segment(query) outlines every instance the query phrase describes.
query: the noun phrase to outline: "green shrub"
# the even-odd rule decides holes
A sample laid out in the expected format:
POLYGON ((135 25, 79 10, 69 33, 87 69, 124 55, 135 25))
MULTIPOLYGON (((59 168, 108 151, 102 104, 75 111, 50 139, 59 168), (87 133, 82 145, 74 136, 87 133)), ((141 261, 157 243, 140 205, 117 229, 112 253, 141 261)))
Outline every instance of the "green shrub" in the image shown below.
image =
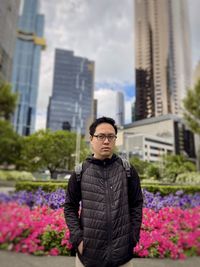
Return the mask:
MULTIPOLYGON (((29 191, 36 191, 39 187, 43 189, 43 190, 47 192, 51 192, 55 191, 59 188, 64 188, 62 189, 66 190, 68 182, 50 181, 45 182, 43 181, 38 182, 38 181, 31 182, 25 181, 20 181, 16 183, 16 191, 24 190, 29 191)), ((189 194, 189 193, 193 194, 197 192, 200 192, 200 186, 194 185, 196 186, 182 185, 175 185, 177 186, 172 185, 168 185, 150 184, 146 184, 142 183, 142 188, 144 188, 150 192, 154 193, 159 192, 163 195, 167 195, 171 193, 174 193, 179 190, 183 190, 184 192, 189 194)))
POLYGON ((141 160, 140 158, 136 157, 131 157, 133 158, 129 158, 131 159, 129 160, 131 164, 132 164, 140 176, 143 175, 145 175, 145 171, 146 169, 150 164, 149 162, 141 160))
POLYGON ((161 175, 161 180, 170 183, 175 183, 176 181, 176 179, 179 174, 191 172, 195 172, 196 168, 195 164, 194 163, 189 161, 187 158, 182 155, 164 155, 163 158, 162 168, 161 175))
POLYGON ((150 179, 145 178, 147 179, 143 179, 141 182, 141 184, 145 184, 143 185, 147 184, 151 184, 149 185, 154 184, 160 184, 161 182, 160 181, 153 178, 148 178, 150 179))
POLYGON ((24 181, 22 180, 34 181, 35 179, 35 178, 30 172, 22 171, 14 171, 16 170, 12 171, 2 170, 0 172, 0 180, 13 181, 21 181, 19 180, 24 181))
POLYGON ((59 188, 61 188, 66 189, 67 185, 67 180, 66 182, 60 181, 62 182, 56 181, 36 181, 32 182, 26 181, 20 181, 16 183, 15 187, 16 191, 26 190, 27 191, 37 191, 38 188, 42 188, 43 190, 47 192, 51 192, 55 191, 59 188))
POLYGON ((198 185, 164 185, 142 184, 142 188, 144 188, 148 191, 153 193, 160 192, 162 196, 163 195, 169 195, 170 193, 174 193, 180 190, 184 191, 184 193, 191 194, 193 194, 197 192, 200 192, 200 186, 198 185))
POLYGON ((158 164, 149 164, 146 169, 145 172, 147 177, 149 177, 153 179, 159 180, 161 176, 160 173, 160 168, 158 164))
POLYGON ((176 179, 176 183, 185 184, 183 183, 188 184, 199 184, 200 186, 200 173, 198 172, 190 172, 186 173, 183 173, 178 175, 176 179))
POLYGON ((3 181, 7 180, 6 177, 7 177, 5 171, 0 170, 0 180, 4 180, 3 181))

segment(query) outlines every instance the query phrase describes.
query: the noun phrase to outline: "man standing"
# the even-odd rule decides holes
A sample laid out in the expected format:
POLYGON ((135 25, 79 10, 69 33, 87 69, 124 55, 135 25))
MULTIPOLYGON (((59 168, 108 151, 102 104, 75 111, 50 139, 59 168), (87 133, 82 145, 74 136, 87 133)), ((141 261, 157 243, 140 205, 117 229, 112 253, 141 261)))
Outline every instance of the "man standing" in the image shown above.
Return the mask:
POLYGON ((113 153, 117 136, 117 128, 113 119, 107 117, 103 117, 95 120, 90 127, 90 143, 94 154, 83 163, 81 177, 77 177, 75 171, 70 178, 66 195, 64 211, 66 222, 70 231, 70 238, 73 245, 77 252, 76 261, 76 267, 82 266, 93 267, 107 267, 132 266, 131 260, 133 256, 133 249, 139 240, 139 236, 142 219, 142 210, 143 200, 139 177, 135 170, 131 165, 129 178, 123 164, 122 159, 113 153), (81 210, 79 216, 79 210, 81 200, 81 210))

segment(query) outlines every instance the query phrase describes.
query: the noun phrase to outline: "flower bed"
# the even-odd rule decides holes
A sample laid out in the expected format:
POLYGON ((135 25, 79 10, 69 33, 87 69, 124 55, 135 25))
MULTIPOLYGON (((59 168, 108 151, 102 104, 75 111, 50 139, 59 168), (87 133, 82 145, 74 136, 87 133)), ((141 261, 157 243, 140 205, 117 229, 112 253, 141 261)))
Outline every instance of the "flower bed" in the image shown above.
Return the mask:
POLYGON ((146 208, 143 211, 143 219, 140 242, 135 249, 135 251, 139 256, 144 257, 158 257, 160 258, 169 257, 174 259, 179 258, 184 258, 188 256, 200 255, 200 207, 189 209, 184 210, 180 208, 168 207, 159 210, 159 212, 146 208))
MULTIPOLYGON (((40 207, 35 207, 31 209, 27 206, 11 202, 0 204, 0 247, 6 249, 38 255, 69 255, 71 247, 69 240, 69 231, 65 223, 62 209, 53 210, 46 206, 40 207)), ((140 241, 135 249, 135 253, 139 256, 144 257, 170 257, 175 259, 193 255, 200 255, 200 207, 188 209, 183 209, 175 207, 168 207, 155 211, 144 207, 143 221, 140 241)))
MULTIPOLYGON (((16 202, 21 205, 23 204, 27 205, 31 208, 37 206, 48 206, 53 209, 57 209, 63 206, 65 199, 65 189, 58 189, 54 192, 48 193, 42 190, 43 189, 38 189, 36 192, 20 191, 10 195, 5 195, 7 194, 0 193, 0 202, 16 202)), ((200 193, 190 194, 184 194, 183 191, 178 191, 174 194, 166 195, 168 196, 163 196, 159 193, 154 194, 147 191, 147 190, 143 189, 144 201, 144 207, 146 207, 158 211, 165 207, 179 207, 183 209, 196 207, 200 205, 200 193)))
POLYGON ((5 203, 0 203, 0 215, 1 219, 0 224, 0 248, 6 249, 13 250, 17 252, 29 253, 37 255, 70 255, 71 244, 69 242, 69 231, 64 220, 63 215, 63 210, 59 209, 55 211, 46 206, 40 207, 35 208, 31 210, 28 206, 21 206, 18 204, 11 202, 7 204, 5 203))

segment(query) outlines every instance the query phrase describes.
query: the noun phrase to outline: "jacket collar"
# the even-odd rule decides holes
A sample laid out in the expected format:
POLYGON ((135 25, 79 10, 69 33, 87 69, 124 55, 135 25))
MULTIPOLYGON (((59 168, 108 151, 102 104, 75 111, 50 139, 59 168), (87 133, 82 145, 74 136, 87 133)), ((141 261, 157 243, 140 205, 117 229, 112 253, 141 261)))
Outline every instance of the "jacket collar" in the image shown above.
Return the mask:
POLYGON ((103 160, 98 159, 94 158, 94 156, 92 155, 85 160, 87 161, 94 164, 98 165, 105 166, 109 165, 116 161, 118 158, 119 157, 115 154, 113 154, 111 158, 107 158, 103 160))

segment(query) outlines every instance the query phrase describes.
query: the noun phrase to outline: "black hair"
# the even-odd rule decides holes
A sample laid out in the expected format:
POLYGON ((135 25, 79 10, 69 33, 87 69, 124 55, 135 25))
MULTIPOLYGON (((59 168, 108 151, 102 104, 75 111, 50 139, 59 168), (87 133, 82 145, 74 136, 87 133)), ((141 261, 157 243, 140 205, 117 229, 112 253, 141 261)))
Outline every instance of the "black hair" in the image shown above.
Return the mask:
POLYGON ((98 118, 90 125, 89 130, 90 135, 93 136, 95 132, 97 126, 102 123, 107 123, 113 126, 114 130, 115 130, 115 134, 117 134, 117 127, 115 123, 115 120, 109 117, 103 117, 105 116, 98 118))

